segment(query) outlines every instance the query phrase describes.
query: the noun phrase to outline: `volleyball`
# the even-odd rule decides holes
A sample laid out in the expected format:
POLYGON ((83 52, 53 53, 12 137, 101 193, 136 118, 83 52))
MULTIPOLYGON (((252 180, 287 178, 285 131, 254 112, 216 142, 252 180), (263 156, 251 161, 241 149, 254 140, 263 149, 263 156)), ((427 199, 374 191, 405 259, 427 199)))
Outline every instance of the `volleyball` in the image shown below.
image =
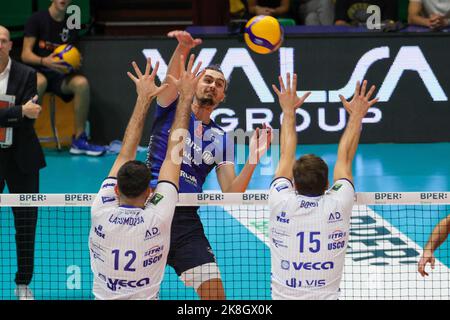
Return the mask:
POLYGON ((80 69, 79 68, 81 64, 81 55, 78 49, 72 45, 68 44, 58 46, 53 52, 57 55, 53 58, 58 61, 64 61, 63 65, 67 66, 67 71, 64 73, 71 73, 78 69, 80 69))
POLYGON ((273 52, 277 50, 281 45, 283 41, 283 30, 277 19, 271 16, 260 15, 254 17, 248 21, 245 27, 245 31, 244 35, 245 41, 248 47, 253 51, 260 54, 268 54, 273 52))

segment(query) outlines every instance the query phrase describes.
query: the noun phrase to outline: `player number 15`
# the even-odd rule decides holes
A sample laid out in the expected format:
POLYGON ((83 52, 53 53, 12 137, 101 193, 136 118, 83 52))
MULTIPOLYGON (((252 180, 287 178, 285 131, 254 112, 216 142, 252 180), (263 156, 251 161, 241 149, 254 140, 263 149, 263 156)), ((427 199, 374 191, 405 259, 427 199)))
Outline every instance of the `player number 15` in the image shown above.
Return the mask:
MULTIPOLYGON (((312 253, 316 253, 320 251, 320 240, 316 238, 320 236, 320 232, 309 232, 309 245, 308 250, 312 253)), ((305 249, 305 234, 308 234, 308 232, 300 232, 296 235, 299 239, 299 253, 303 253, 305 249)))

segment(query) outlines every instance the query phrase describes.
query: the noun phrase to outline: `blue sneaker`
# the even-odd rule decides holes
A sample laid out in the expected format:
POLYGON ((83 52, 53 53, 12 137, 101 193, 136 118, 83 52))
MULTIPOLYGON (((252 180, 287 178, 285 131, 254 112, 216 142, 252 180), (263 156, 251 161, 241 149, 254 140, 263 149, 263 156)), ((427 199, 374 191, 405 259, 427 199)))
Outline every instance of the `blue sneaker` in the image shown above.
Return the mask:
POLYGON ((76 155, 85 154, 91 156, 99 156, 103 155, 106 151, 106 148, 102 146, 91 144, 88 142, 87 137, 85 133, 83 133, 77 138, 73 137, 72 142, 72 144, 70 149, 70 153, 73 154, 78 154, 76 155))

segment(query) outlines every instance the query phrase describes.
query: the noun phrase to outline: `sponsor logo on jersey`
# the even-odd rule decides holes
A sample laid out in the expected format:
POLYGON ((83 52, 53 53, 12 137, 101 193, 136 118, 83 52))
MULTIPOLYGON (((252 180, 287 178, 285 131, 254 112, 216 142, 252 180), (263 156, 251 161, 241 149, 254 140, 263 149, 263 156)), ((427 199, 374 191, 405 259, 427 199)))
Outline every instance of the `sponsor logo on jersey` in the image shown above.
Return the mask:
POLYGON ((149 257, 155 256, 163 252, 164 248, 164 246, 155 246, 146 251, 144 256, 151 256, 149 257))
POLYGON ((288 224, 290 219, 286 218, 286 212, 282 212, 275 218, 277 218, 277 222, 288 224))
POLYGON ((336 183, 332 188, 332 190, 337 191, 342 187, 342 184, 338 183, 336 183))
POLYGON ((150 201, 151 204, 156 205, 165 197, 163 195, 159 193, 155 193, 152 197, 150 201))
POLYGON ((290 280, 286 280, 285 282, 286 286, 290 287, 291 288, 318 288, 322 287, 326 285, 326 281, 325 279, 317 280, 299 280, 295 278, 291 278, 290 280))
POLYGON ((102 203, 114 202, 116 199, 115 197, 103 196, 102 197, 102 203))
POLYGON ((145 222, 143 217, 142 216, 134 217, 116 217, 113 215, 111 215, 109 219, 109 222, 113 224, 126 225, 132 226, 136 226, 141 224, 145 222))
POLYGON ((105 233, 101 230, 103 230, 103 226, 102 225, 98 225, 100 226, 94 227, 94 230, 97 236, 103 239, 105 239, 105 233))
POLYGON ((334 241, 336 242, 340 241, 346 237, 346 232, 344 232, 340 230, 334 230, 328 237, 329 239, 334 241))
POLYGON ((289 185, 285 183, 282 184, 275 187, 275 189, 279 192, 285 189, 288 189, 289 187, 289 185))
POLYGON ((99 272, 98 276, 100 279, 106 283, 108 289, 114 292, 123 288, 141 288, 149 285, 150 284, 150 280, 148 277, 137 280, 120 279, 114 278, 110 278, 100 273, 99 272))
POLYGON ((272 242, 276 248, 288 248, 288 246, 284 244, 284 241, 282 240, 272 238, 272 242))
POLYGON ((161 260, 163 256, 162 251, 163 253, 164 247, 165 246, 154 246, 146 252, 144 256, 146 257, 144 261, 143 262, 143 268, 148 267, 155 264, 161 260))
POLYGON ((156 227, 152 227, 152 228, 147 230, 145 236, 144 241, 146 241, 154 238, 160 235, 160 232, 158 228, 156 227))
POLYGON ((329 251, 346 248, 345 247, 346 243, 345 239, 346 237, 346 232, 344 232, 340 230, 336 230, 328 236, 328 239, 333 241, 329 243, 328 243, 327 247, 329 251))
POLYGON ((91 248, 91 250, 92 256, 94 260, 97 259, 104 263, 106 261, 101 257, 103 256, 99 253, 95 251, 91 248))
POLYGON ((334 262, 330 261, 325 261, 327 262, 292 262, 292 264, 295 270, 305 270, 309 271, 314 270, 318 271, 323 270, 330 270, 334 269, 334 262))
POLYGON ((290 262, 286 260, 281 260, 281 269, 285 270, 289 270, 290 266, 290 262))
POLYGON ((304 208, 307 209, 312 207, 315 208, 313 207, 318 207, 318 202, 313 202, 309 201, 301 200, 300 204, 300 208, 304 208))
POLYGON ((339 222, 343 220, 342 214, 339 212, 333 212, 335 213, 330 213, 328 220, 328 223, 332 223, 339 222))
POLYGON ((343 241, 339 241, 341 242, 337 242, 329 243, 328 246, 328 250, 330 251, 334 250, 341 249, 345 248, 345 243, 347 242, 343 241))
POLYGON ((180 177, 184 178, 186 182, 195 186, 197 185, 197 181, 196 177, 189 174, 182 170, 180 170, 180 177))
POLYGON ((106 183, 102 185, 102 189, 104 189, 110 187, 115 187, 116 185, 116 183, 106 183))

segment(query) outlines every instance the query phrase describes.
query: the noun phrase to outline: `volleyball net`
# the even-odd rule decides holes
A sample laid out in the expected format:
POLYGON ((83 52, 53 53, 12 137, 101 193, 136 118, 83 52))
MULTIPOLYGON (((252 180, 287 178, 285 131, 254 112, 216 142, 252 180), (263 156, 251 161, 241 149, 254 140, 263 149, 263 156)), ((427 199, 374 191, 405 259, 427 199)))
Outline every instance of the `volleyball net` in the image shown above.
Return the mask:
MULTIPOLYGON (((450 192, 444 192, 391 192, 387 193, 358 193, 351 219, 351 227, 341 289, 341 299, 450 299, 450 248, 448 240, 435 252, 436 262, 434 270, 427 269, 430 276, 423 278, 416 269, 424 246, 434 227, 450 213, 450 192)), ((31 288, 36 299, 92 299, 93 276, 90 267, 88 238, 90 229, 90 207, 96 194, 0 194, 0 299, 15 299, 14 290, 16 276, 23 281, 32 274, 31 288), (22 270, 18 271, 16 242, 21 242, 22 270), (36 209, 37 213, 35 235, 32 234, 36 209), (34 252, 34 259, 30 260, 30 251, 34 252), (26 267, 34 260, 34 268, 26 267)), ((217 259, 227 298, 235 300, 270 300, 270 252, 268 196, 266 192, 248 192, 241 194, 207 193, 199 194, 180 194, 179 206, 199 206, 199 213, 207 236, 217 259)), ((160 299, 198 299, 192 288, 185 287, 171 267, 167 267, 160 293, 160 299)))

